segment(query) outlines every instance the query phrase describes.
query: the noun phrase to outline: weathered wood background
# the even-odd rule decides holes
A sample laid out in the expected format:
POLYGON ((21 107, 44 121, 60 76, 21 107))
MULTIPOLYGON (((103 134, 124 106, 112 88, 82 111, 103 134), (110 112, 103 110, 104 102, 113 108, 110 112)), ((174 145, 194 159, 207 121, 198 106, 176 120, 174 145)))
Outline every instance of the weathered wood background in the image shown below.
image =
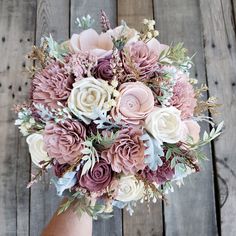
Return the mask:
POLYGON ((225 131, 220 140, 205 148, 210 161, 206 163, 201 173, 190 177, 186 182, 185 187, 176 190, 174 194, 169 194, 169 205, 159 203, 151 206, 151 213, 142 205, 137 207, 135 215, 131 217, 125 212, 115 210, 115 217, 107 221, 94 222, 94 236, 159 236, 163 235, 170 236, 236 236, 236 159, 235 155, 236 131, 236 38, 235 20, 236 0, 98 0, 0 0, 0 126, 0 236, 29 235, 38 236, 56 208, 59 200, 55 195, 55 190, 49 183, 50 176, 45 177, 42 184, 34 185, 30 191, 25 187, 30 178, 31 165, 25 141, 13 125, 15 116, 11 109, 14 104, 26 100, 29 87, 27 75, 24 71, 28 65, 24 57, 34 43, 38 44, 42 35, 52 33, 53 37, 59 41, 69 38, 72 33, 77 32, 75 21, 76 17, 88 14, 92 15, 96 20, 95 28, 99 30, 99 10, 104 9, 110 18, 113 27, 122 19, 126 20, 129 25, 139 28, 140 21, 144 18, 153 18, 157 20, 157 27, 160 31, 160 40, 164 43, 183 41, 190 50, 190 54, 197 53, 194 59, 195 65, 192 76, 209 85, 211 95, 217 95, 224 105, 221 109, 222 115, 216 120, 225 119, 225 131))

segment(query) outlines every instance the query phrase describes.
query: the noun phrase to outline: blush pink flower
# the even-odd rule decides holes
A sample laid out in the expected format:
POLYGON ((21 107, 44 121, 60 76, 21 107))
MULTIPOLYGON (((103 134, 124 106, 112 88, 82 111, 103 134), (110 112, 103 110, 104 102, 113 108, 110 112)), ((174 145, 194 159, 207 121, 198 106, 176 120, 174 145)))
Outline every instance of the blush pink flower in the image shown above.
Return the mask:
POLYGON ((134 174, 141 170, 145 168, 144 160, 145 156, 144 153, 145 147, 143 142, 141 139, 142 132, 139 128, 135 127, 129 127, 122 129, 119 133, 118 137, 113 144, 109 149, 102 152, 102 157, 107 160, 107 161, 111 166, 113 171, 118 172, 118 173, 122 172, 127 175, 131 173, 134 174))
POLYGON ((91 29, 86 29, 88 30, 85 30, 79 34, 73 34, 70 40, 70 48, 72 48, 72 51, 76 53, 80 51, 86 51, 91 53, 99 58, 102 58, 112 53, 113 44, 112 39, 109 33, 102 33, 99 35, 95 30, 91 29))
POLYGON ((32 97, 33 103, 38 104, 42 104, 47 106, 51 108, 57 108, 58 106, 57 102, 59 102, 65 105, 67 101, 71 91, 74 80, 65 70, 65 69, 62 63, 57 62, 53 62, 50 64, 44 69, 36 74, 33 79, 32 84, 32 97))
POLYGON ((194 144, 198 142, 200 138, 200 128, 199 124, 195 121, 190 119, 187 120, 184 120, 183 123, 183 136, 182 141, 185 142, 186 142, 186 139, 187 141, 189 136, 190 136, 192 140, 192 143, 191 141, 189 142, 194 144))
POLYGON ((193 87, 188 81, 188 77, 187 76, 183 74, 180 78, 178 78, 174 87, 173 91, 173 95, 170 102, 172 106, 173 106, 180 110, 181 112, 181 117, 182 119, 186 119, 193 116, 194 108, 195 108, 197 103, 197 98, 196 100, 195 95, 193 87))
POLYGON ((45 148, 48 154, 51 158, 55 158, 59 164, 63 164, 67 163, 70 164, 74 164, 82 155, 81 151, 84 147, 83 143, 86 137, 86 130, 82 124, 77 121, 69 120, 64 121, 66 122, 52 123, 48 123, 45 128, 43 136, 44 138, 45 148))
POLYGON ((81 177, 80 173, 77 174, 78 182, 79 186, 85 188, 90 191, 92 192, 96 192, 100 191, 104 189, 111 183, 112 177, 112 172, 111 167, 104 159, 100 159, 99 161, 95 163, 94 167, 87 172, 87 173, 82 176, 81 177))
POLYGON ((151 51, 157 55, 158 55, 158 59, 160 55, 164 50, 165 50, 169 48, 169 46, 164 44, 161 44, 157 39, 153 38, 147 42, 147 45, 151 51))
POLYGON ((127 122, 128 123, 137 125, 138 124, 153 110, 154 106, 154 97, 152 92, 150 88, 147 87, 147 86, 140 82, 129 82, 121 85, 119 89, 119 96, 117 100, 117 105, 113 109, 111 113, 114 119, 117 115, 121 115, 123 121, 127 122))
POLYGON ((133 43, 125 47, 125 51, 123 59, 124 68, 125 68, 127 74, 130 74, 130 76, 134 76, 137 74, 142 79, 147 79, 156 71, 158 67, 158 62, 157 64, 158 59, 158 55, 152 50, 143 41, 140 41, 133 43))

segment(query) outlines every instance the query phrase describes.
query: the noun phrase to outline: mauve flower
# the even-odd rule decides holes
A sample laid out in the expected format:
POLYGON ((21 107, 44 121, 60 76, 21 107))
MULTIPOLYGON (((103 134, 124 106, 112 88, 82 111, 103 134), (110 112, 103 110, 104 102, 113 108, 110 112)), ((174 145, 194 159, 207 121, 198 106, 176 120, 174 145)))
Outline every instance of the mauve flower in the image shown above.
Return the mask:
POLYGON ((65 164, 63 163, 74 164, 82 155, 81 151, 84 147, 83 142, 85 141, 86 131, 83 125, 77 121, 67 119, 65 122, 53 123, 48 123, 45 128, 44 133, 44 139, 45 147, 49 157, 54 158, 58 161, 59 164, 65 164))
POLYGON ((79 186, 87 189, 88 190, 92 192, 97 192, 102 190, 106 188, 110 183, 112 179, 112 171, 110 165, 104 159, 100 159, 99 161, 95 163, 94 167, 87 172, 87 173, 82 176, 81 177, 81 173, 79 173, 77 174, 78 182, 79 186))
POLYGON ((173 91, 173 95, 170 102, 172 106, 174 106, 175 107, 181 111, 181 117, 182 119, 186 119, 193 116, 194 108, 195 108, 197 103, 197 98, 196 100, 195 95, 193 87, 188 81, 188 79, 187 75, 182 74, 180 78, 178 78, 174 87, 173 91))
POLYGON ((37 104, 39 103, 47 106, 51 108, 57 108, 58 106, 57 102, 59 102, 63 104, 63 105, 66 104, 68 98, 70 94, 71 88, 72 90, 72 85, 74 81, 72 77, 66 73, 65 69, 62 63, 58 62, 53 62, 50 64, 44 69, 37 73, 36 74, 33 79, 32 84, 32 97, 33 103, 37 104))
POLYGON ((119 96, 117 100, 117 105, 113 108, 111 113, 114 119, 117 115, 119 115, 120 114, 125 122, 132 124, 139 124, 141 120, 145 119, 146 116, 151 112, 154 107, 154 97, 152 92, 150 88, 147 87, 147 86, 140 82, 129 82, 122 84, 119 88, 119 96))
POLYGON ((119 131, 119 135, 113 144, 109 149, 102 152, 102 157, 107 160, 110 165, 111 163, 112 170, 119 173, 124 171, 124 174, 130 174, 130 173, 134 174, 141 170, 145 168, 144 159, 144 153, 145 147, 143 141, 141 140, 142 132, 139 128, 135 127, 128 127, 119 131))
POLYGON ((158 66, 158 56, 153 50, 149 49, 148 45, 146 44, 142 41, 138 41, 138 42, 133 43, 125 47, 125 52, 123 58, 123 62, 126 73, 132 75, 130 76, 134 76, 134 73, 139 75, 138 76, 142 79, 148 79, 157 70, 158 66))
POLYGON ((73 34, 70 40, 70 49, 71 47, 73 52, 86 51, 91 53, 99 58, 102 58, 110 54, 111 54, 113 46, 112 38, 109 33, 102 33, 99 35, 95 30, 91 29, 88 29, 83 31, 79 34, 73 34))
POLYGON ((56 162, 53 167, 54 169, 55 176, 58 176, 56 177, 61 178, 70 167, 70 165, 66 163, 64 164, 60 164, 57 162, 56 162))
POLYGON ((93 74, 95 78, 101 78, 101 79, 109 81, 112 80, 113 76, 113 74, 111 66, 111 56, 107 56, 107 57, 99 59, 97 64, 98 65, 93 68, 93 74))
POLYGON ((147 42, 147 45, 150 50, 157 55, 158 55, 158 59, 160 55, 164 50, 165 50, 169 48, 169 46, 164 44, 161 44, 157 39, 153 38, 147 42))
POLYGON ((97 60, 96 56, 93 55, 88 52, 78 51, 80 52, 78 52, 67 57, 67 63, 65 64, 65 68, 68 72, 73 74, 76 78, 77 79, 81 79, 81 78, 89 76, 92 68, 97 64, 97 60))
POLYGON ((174 175, 174 171, 171 167, 169 159, 168 161, 164 158, 162 158, 163 164, 163 165, 158 167, 156 171, 153 171, 148 168, 150 167, 146 167, 141 173, 141 176, 146 179, 150 182, 155 182, 158 184, 162 184, 169 180, 171 180, 174 175))

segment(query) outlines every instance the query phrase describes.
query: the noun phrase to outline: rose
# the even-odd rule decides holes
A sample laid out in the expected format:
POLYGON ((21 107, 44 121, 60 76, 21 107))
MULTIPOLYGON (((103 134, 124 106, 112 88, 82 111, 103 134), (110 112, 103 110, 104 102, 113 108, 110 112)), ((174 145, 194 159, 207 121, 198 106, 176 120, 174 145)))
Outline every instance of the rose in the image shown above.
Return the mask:
POLYGON ((100 159, 99 162, 96 162, 93 168, 88 171, 87 173, 82 176, 81 177, 81 173, 77 173, 79 187, 80 186, 92 192, 97 192, 102 190, 106 188, 110 183, 112 179, 112 171, 110 166, 104 159, 100 159))
POLYGON ((119 94, 116 107, 114 107, 111 113, 114 119, 117 115, 119 115, 120 114, 125 122, 132 124, 139 124, 141 120, 144 120, 147 115, 147 114, 151 112, 154 106, 154 98, 151 89, 147 87, 147 86, 140 82, 129 82, 121 85, 119 89, 120 94, 119 94))
POLYGON ((176 143, 181 140, 182 136, 182 127, 183 127, 180 115, 181 113, 179 110, 174 107, 164 107, 162 108, 157 108, 149 114, 145 121, 145 127, 148 132, 152 134, 154 138, 163 142, 170 143, 176 143))
POLYGON ((86 130, 82 124, 77 121, 68 119, 63 122, 55 123, 49 123, 45 126, 44 135, 44 141, 46 150, 49 156, 56 159, 60 165, 66 163, 70 164, 74 164, 82 155, 81 151, 84 147, 84 143, 86 135, 86 130))
POLYGON ((159 57, 163 51, 168 49, 170 47, 168 46, 169 45, 161 44, 157 39, 153 38, 147 42, 147 44, 148 48, 154 52, 159 57))
POLYGON ((91 29, 86 29, 88 30, 85 30, 79 34, 73 34, 70 40, 70 44, 69 48, 71 48, 73 52, 86 51, 87 51, 96 56, 99 58, 101 58, 111 54, 113 46, 112 38, 111 37, 109 33, 102 33, 99 35, 95 30, 91 29))
POLYGON ((111 109, 112 102, 115 102, 112 98, 112 91, 113 93, 112 87, 108 85, 105 81, 100 79, 96 79, 93 77, 89 77, 80 80, 73 84, 73 88, 68 101, 68 105, 70 109, 78 118, 82 119, 85 123, 89 124, 90 120, 98 118, 98 114, 94 112, 95 108, 101 111, 107 111, 111 109))
POLYGON ((198 142, 200 138, 200 127, 198 123, 195 121, 190 119, 188 120, 184 120, 183 123, 183 137, 181 141, 186 142, 186 141, 192 143, 190 144, 194 144, 198 142), (191 138, 189 141, 189 137, 191 138))
POLYGON ((44 148, 43 136, 42 134, 34 133, 27 137, 26 141, 28 144, 29 150, 31 157, 32 162, 39 167, 42 167, 41 163, 40 165, 39 163, 43 161, 49 161, 50 159, 47 154, 47 153, 44 148))
POLYGON ((136 179, 135 176, 131 175, 127 175, 129 176, 122 176, 119 181, 118 190, 116 198, 116 200, 124 202, 136 201, 142 198, 143 197, 144 189, 144 184, 143 182, 136 179))

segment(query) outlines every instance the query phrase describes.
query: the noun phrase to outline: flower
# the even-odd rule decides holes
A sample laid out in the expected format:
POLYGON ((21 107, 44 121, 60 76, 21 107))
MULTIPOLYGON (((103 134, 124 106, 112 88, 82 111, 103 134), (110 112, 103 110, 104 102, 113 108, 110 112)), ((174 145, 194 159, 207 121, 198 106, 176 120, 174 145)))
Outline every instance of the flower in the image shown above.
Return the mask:
POLYGON ((173 106, 180 110, 181 112, 181 117, 182 119, 186 119, 193 116, 194 108, 195 108, 197 103, 197 98, 196 100, 195 95, 193 87, 188 81, 188 79, 187 75, 183 74, 177 80, 173 90, 173 95, 170 102, 172 106, 173 106))
POLYGON ((170 143, 176 143, 181 140, 182 136, 182 123, 180 115, 180 111, 174 107, 166 107, 160 108, 156 107, 156 109, 149 114, 145 121, 145 126, 146 130, 152 134, 154 138, 163 142, 170 143))
POLYGON ((190 119, 183 121, 183 136, 182 141, 185 142, 191 142, 189 143, 194 144, 198 142, 200 138, 200 128, 199 124, 195 121, 190 119), (190 136, 190 141, 189 139, 190 136))
POLYGON ((157 70, 158 66, 157 60, 158 58, 157 54, 149 48, 147 44, 146 45, 143 41, 139 41, 134 43, 133 43, 125 47, 125 51, 123 60, 124 66, 126 73, 130 74, 134 74, 140 77, 140 79, 147 79, 157 70))
POLYGON ((73 88, 70 96, 68 101, 68 105, 70 109, 78 118, 82 119, 85 123, 89 124, 90 120, 98 118, 98 115, 94 112, 95 108, 104 111, 109 111, 113 102, 112 95, 114 89, 106 83, 106 81, 100 79, 96 79, 93 77, 89 77, 80 80, 73 84, 73 88))
POLYGON ((82 176, 81 175, 80 173, 77 174, 78 182, 79 186, 85 188, 90 191, 93 192, 97 192, 102 190, 106 188, 110 183, 112 179, 112 171, 110 166, 104 159, 100 159, 99 161, 95 163, 94 167, 87 172, 87 173, 82 176))
POLYGON ((49 161, 51 158, 48 157, 47 153, 44 148, 43 136, 42 134, 34 133, 27 137, 26 141, 28 144, 29 150, 31 157, 32 162, 37 166, 40 167, 42 167, 42 163, 41 165, 40 162, 45 161, 49 161))
POLYGON ((143 142, 141 139, 142 132, 139 128, 133 127, 128 127, 119 131, 119 135, 115 141, 109 149, 102 152, 102 157, 107 160, 110 165, 111 163, 112 170, 119 173, 122 172, 125 174, 133 173, 134 174, 138 171, 143 169, 145 168, 144 159, 144 153, 145 147, 143 142))
POLYGON ((99 78, 104 80, 111 81, 113 77, 113 74, 111 66, 111 56, 107 56, 107 57, 99 59, 96 67, 93 68, 93 73, 96 78, 99 78))
MULTIPOLYGON (((163 51, 168 49, 169 47, 168 45, 162 44, 157 40, 158 39, 153 38, 151 39, 147 42, 147 44, 148 48, 155 54, 159 57, 163 51)), ((155 35, 156 34, 158 33, 154 31, 155 35)))
POLYGON ((116 107, 113 108, 111 113, 114 119, 117 115, 121 114, 123 120, 128 123, 133 124, 138 124, 141 122, 140 121, 144 120, 148 113, 150 113, 154 107, 154 98, 151 89, 147 87, 147 86, 140 82, 129 82, 121 85, 119 89, 120 95, 118 96, 117 103, 116 107))
POLYGON ((57 162, 56 162, 53 167, 54 167, 54 172, 57 177, 61 178, 66 172, 70 167, 70 165, 66 163, 64 164, 60 164, 57 162))
POLYGON ((44 69, 37 73, 36 74, 33 79, 32 84, 32 97, 33 103, 38 104, 43 104, 51 108, 58 108, 58 102, 63 103, 61 104, 65 105, 67 101, 70 94, 71 88, 72 90, 72 85, 74 81, 72 77, 66 73, 65 69, 62 63, 56 62, 52 62, 44 69))
POLYGON ((171 169, 170 161, 165 159, 166 158, 162 158, 163 163, 162 166, 158 166, 157 170, 153 171, 148 167, 147 167, 141 172, 141 176, 145 179, 146 179, 150 182, 154 182, 158 184, 162 184, 169 180, 171 180, 174 175, 174 171, 175 170, 171 169))
POLYGON ((96 56, 99 58, 101 58, 111 54, 113 46, 112 38, 111 37, 109 33, 102 33, 99 35, 95 30, 91 29, 86 29, 88 30, 85 30, 79 34, 73 34, 70 40, 70 48, 71 46, 73 52, 75 53, 80 51, 87 51, 96 56))
POLYGON ((141 181, 136 179, 135 176, 131 175, 127 175, 129 176, 122 176, 119 181, 118 190, 116 198, 116 200, 124 202, 136 201, 142 198, 143 197, 144 189, 144 183, 141 181))
POLYGON ((67 163, 69 164, 73 164, 80 158, 82 154, 81 152, 84 147, 83 143, 85 139, 86 135, 86 131, 83 125, 77 121, 67 119, 66 121, 57 123, 49 123, 45 126, 44 135, 43 133, 45 146, 48 154, 51 158, 55 158, 59 164, 63 164, 67 163))
POLYGON ((65 64, 65 68, 68 72, 69 73, 73 73, 77 80, 80 79, 84 77, 90 76, 91 70, 97 63, 97 59, 96 56, 93 55, 88 52, 79 51, 78 53, 72 54, 68 57, 67 58, 67 63, 65 64))

